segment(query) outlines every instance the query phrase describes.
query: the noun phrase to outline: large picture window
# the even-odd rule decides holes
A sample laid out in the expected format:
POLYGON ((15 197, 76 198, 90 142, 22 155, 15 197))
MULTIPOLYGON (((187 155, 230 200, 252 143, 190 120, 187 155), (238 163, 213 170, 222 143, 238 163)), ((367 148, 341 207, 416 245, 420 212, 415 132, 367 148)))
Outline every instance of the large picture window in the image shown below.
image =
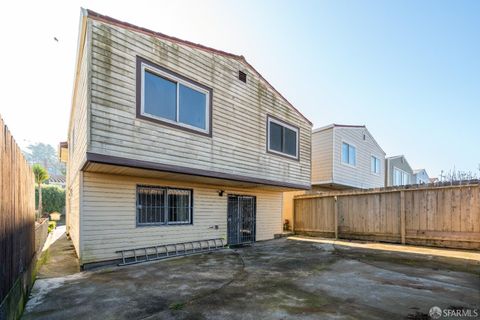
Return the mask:
POLYGON ((298 140, 299 130, 298 128, 276 119, 269 117, 267 119, 267 151, 296 159, 298 159, 298 140))
POLYGON ((410 175, 406 172, 402 170, 395 167, 394 166, 393 175, 393 185, 398 186, 402 185, 406 185, 410 184, 410 175))
POLYGON ((193 191, 189 189, 180 189, 164 187, 148 186, 137 186, 137 225, 161 225, 184 224, 192 224, 193 195, 193 191))
POLYGON ((139 73, 140 83, 137 87, 140 91, 140 95, 137 102, 139 110, 139 115, 144 118, 161 122, 189 130, 205 134, 209 134, 211 125, 210 120, 210 109, 211 89, 193 81, 185 78, 161 67, 147 62, 140 58, 136 66, 141 69, 139 73))

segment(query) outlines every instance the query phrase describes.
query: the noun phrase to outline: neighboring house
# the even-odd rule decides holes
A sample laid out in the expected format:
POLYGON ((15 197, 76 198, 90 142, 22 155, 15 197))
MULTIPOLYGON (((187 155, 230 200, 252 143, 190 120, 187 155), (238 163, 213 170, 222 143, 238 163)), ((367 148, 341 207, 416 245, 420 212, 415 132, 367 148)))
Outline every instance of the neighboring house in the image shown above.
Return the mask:
POLYGON ((400 156, 395 156, 386 158, 385 165, 386 169, 385 182, 386 186, 393 186, 408 185, 414 183, 413 176, 413 171, 411 167, 406 159, 403 155, 398 155, 400 156))
POLYGON ((430 183, 430 179, 425 169, 416 169, 414 170, 413 171, 413 179, 412 183, 415 184, 426 184, 430 183))
POLYGON ((66 186, 66 181, 65 176, 57 175, 50 175, 48 180, 47 180, 46 184, 51 185, 57 186, 64 189, 66 186))
POLYGON ((312 189, 316 190, 329 189, 364 188, 371 188, 384 187, 384 167, 385 153, 365 126, 332 124, 327 126, 313 130, 312 139, 312 189))
POLYGON ((438 183, 439 181, 439 179, 435 177, 433 178, 429 178, 429 183, 438 183))
POLYGON ((82 265, 120 258, 119 250, 218 238, 225 238, 230 245, 269 239, 282 232, 282 191, 309 189, 311 172, 311 123, 262 77, 243 57, 210 48, 142 28, 82 9, 68 142, 63 144, 61 152, 67 160, 67 229, 82 265))

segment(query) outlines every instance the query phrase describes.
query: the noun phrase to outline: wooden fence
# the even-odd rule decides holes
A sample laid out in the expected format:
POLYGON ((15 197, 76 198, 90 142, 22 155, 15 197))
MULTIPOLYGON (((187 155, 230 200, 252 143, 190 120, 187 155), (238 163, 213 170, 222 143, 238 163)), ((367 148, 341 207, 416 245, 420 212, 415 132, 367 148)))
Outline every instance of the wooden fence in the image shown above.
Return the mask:
POLYGON ((4 299, 13 287, 17 287, 22 284, 18 290, 25 293, 25 287, 29 287, 29 280, 32 261, 35 253, 34 224, 35 218, 34 195, 34 177, 31 169, 18 146, 0 117, 0 302, 3 306, 4 299))
POLYGON ((411 186, 400 188, 388 188, 360 191, 332 192, 315 195, 308 195, 296 196, 294 200, 294 232, 299 233, 350 239, 382 241, 407 244, 427 245, 456 248, 480 249, 480 186, 478 181, 471 181, 463 185, 411 186))

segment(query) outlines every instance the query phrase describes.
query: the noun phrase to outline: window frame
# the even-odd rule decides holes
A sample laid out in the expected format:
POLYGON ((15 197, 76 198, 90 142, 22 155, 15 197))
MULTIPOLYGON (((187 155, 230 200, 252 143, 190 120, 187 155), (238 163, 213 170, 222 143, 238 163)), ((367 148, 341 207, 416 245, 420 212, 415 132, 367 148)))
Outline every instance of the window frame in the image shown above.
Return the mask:
POLYGON ((148 227, 157 226, 161 227, 178 226, 190 226, 194 224, 194 190, 189 188, 173 187, 156 185, 152 185, 136 184, 135 201, 135 215, 136 227, 148 227), (158 222, 150 223, 140 223, 139 220, 138 208, 139 194, 138 192, 139 188, 149 188, 160 189, 164 190, 165 194, 165 223, 158 222), (189 222, 175 222, 169 223, 168 219, 169 217, 168 190, 174 190, 189 191, 189 204, 190 208, 189 213, 189 222))
MULTIPOLYGON (((372 166, 372 161, 374 158, 376 162, 377 160, 379 165, 378 170, 378 172, 370 170, 372 174, 377 175, 381 175, 381 169, 382 167, 380 158, 375 155, 372 154, 371 157, 371 161, 370 163, 372 166)), ((372 167, 371 165, 371 169, 372 169, 372 167)), ((376 163, 375 166, 376 168, 376 163)))
POLYGON ((300 159, 299 151, 300 135, 300 128, 277 118, 271 115, 267 115, 266 128, 266 149, 267 153, 268 153, 284 157, 290 159, 299 161, 300 159), (270 146, 270 123, 273 122, 283 127, 290 129, 296 133, 296 152, 295 156, 286 153, 271 149, 270 146))
POLYGON ((356 145, 353 144, 343 140, 340 146, 340 163, 343 165, 348 166, 354 168, 356 168, 357 164, 357 149, 356 145), (343 144, 349 145, 348 146, 348 159, 350 159, 350 147, 353 147, 355 150, 354 164, 352 164, 349 162, 344 162, 343 159, 343 144))
POLYGON ((136 114, 137 118, 165 125, 190 132, 211 137, 212 135, 212 102, 213 90, 206 86, 147 60, 137 56, 136 73, 136 114), (145 70, 168 81, 175 82, 176 84, 176 121, 174 121, 151 114, 144 111, 144 89, 145 70), (180 84, 206 95, 205 96, 205 129, 199 128, 179 121, 180 107, 180 84))
POLYGON ((392 181, 392 185, 397 186, 403 186, 411 184, 409 183, 405 183, 404 178, 407 177, 409 181, 411 176, 408 172, 407 172, 397 167, 393 166, 393 172, 392 181), (396 184, 395 181, 395 175, 396 171, 399 171, 401 174, 401 178, 402 182, 400 184, 396 184))

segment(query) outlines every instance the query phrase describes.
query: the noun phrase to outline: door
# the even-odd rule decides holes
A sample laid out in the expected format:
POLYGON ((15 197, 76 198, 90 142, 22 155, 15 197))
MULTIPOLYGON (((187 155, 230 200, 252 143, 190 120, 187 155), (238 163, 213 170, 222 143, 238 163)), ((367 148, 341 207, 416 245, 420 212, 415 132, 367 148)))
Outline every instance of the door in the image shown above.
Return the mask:
POLYGON ((228 195, 228 227, 228 245, 238 245, 251 243, 255 242, 256 220, 256 199, 254 196, 228 195))

